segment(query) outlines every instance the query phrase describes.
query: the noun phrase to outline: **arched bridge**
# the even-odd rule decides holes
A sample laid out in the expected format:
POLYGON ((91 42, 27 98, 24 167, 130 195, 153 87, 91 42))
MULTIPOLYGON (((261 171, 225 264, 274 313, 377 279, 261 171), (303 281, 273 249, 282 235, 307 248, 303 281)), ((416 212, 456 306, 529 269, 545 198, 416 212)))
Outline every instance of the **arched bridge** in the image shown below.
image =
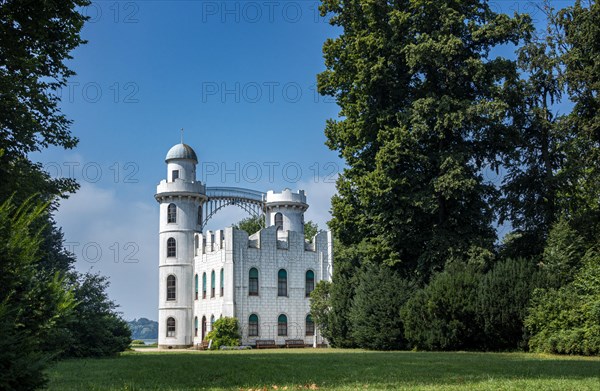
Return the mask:
POLYGON ((203 213, 204 218, 202 222, 202 227, 205 227, 208 221, 220 210, 228 206, 238 206, 252 216, 261 216, 264 212, 265 207, 266 193, 261 192, 248 189, 231 187, 206 187, 206 194, 208 201, 204 204, 203 213))

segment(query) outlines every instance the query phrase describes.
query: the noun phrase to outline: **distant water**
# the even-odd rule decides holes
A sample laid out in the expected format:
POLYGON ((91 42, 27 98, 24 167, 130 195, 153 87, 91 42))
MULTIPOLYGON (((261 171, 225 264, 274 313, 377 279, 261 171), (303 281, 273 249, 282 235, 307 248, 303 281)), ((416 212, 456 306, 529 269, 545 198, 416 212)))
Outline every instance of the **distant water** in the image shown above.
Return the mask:
POLYGON ((143 341, 145 345, 149 345, 157 343, 158 340, 156 339, 141 339, 141 341, 143 341))

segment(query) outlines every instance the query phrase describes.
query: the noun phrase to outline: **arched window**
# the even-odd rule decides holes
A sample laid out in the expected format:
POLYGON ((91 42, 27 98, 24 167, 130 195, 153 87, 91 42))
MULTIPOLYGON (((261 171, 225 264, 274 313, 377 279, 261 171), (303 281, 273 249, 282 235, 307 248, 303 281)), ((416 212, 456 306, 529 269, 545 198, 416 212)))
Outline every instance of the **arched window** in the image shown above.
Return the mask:
POLYGON ((224 295, 224 271, 223 267, 220 271, 220 296, 223 297, 224 295))
POLYGON ((311 315, 309 313, 306 317, 306 325, 305 323, 306 336, 314 336, 315 332, 315 326, 311 315))
POLYGON ((169 337, 175 337, 176 329, 176 325, 175 320, 173 317, 169 317, 168 319, 167 317, 167 331, 166 336, 169 337))
POLYGON ((211 327, 211 330, 213 330, 213 328, 215 320, 215 316, 213 315, 211 315, 210 323, 211 327))
POLYGON ((256 336, 259 336, 259 330, 258 317, 256 314, 252 314, 249 317, 248 337, 256 336))
POLYGON ((251 268, 249 272, 249 296, 258 296, 259 292, 258 270, 255 268, 251 268))
POLYGON ((195 286, 195 300, 198 300, 199 286, 199 281, 198 274, 195 274, 194 282, 195 286))
POLYGON ((167 212, 167 222, 170 223, 176 223, 177 209, 176 205, 172 203, 168 205, 167 212))
POLYGON ((204 272, 202 276, 202 291, 203 295, 202 296, 204 300, 206 297, 206 293, 207 289, 206 284, 207 283, 206 278, 206 273, 204 272))
POLYGON ((274 219, 275 225, 277 230, 282 230, 283 228, 283 217, 282 213, 278 212, 275 215, 274 219))
POLYGON ((202 205, 198 206, 197 215, 197 225, 198 225, 202 226, 202 222, 203 216, 202 205))
POLYGON ((176 277, 173 275, 169 275, 167 278, 167 301, 172 301, 176 300, 176 277))
POLYGON ((215 296, 215 283, 216 285, 215 278, 215 272, 216 271, 212 270, 211 275, 211 298, 214 298, 215 296))
POLYGON ((199 251, 198 252, 200 240, 198 239, 200 239, 199 235, 195 235, 195 255, 198 255, 199 251))
POLYGON ((204 340, 206 333, 207 329, 207 325, 206 316, 203 316, 202 319, 202 340, 204 340))
POLYGON ((194 319, 194 336, 197 337, 198 335, 198 319, 197 315, 194 319))
POLYGON ((168 238, 167 243, 167 257, 176 257, 176 241, 175 239, 171 237, 172 238, 168 238))
POLYGON ((278 336, 287 336, 287 316, 283 314, 280 314, 278 318, 278 336))
POLYGON ((278 296, 287 296, 287 274, 286 270, 282 269, 280 269, 278 273, 278 296))
POLYGON ((314 273, 312 270, 308 270, 306 273, 305 286, 305 293, 306 297, 309 297, 311 292, 314 290, 315 284, 314 277, 314 273))

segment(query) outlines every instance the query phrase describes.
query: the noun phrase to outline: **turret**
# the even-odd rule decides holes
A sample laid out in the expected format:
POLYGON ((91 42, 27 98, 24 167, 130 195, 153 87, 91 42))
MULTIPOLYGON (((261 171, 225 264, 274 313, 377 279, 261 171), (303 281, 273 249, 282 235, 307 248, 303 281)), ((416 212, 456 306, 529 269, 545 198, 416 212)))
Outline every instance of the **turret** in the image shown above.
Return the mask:
POLYGON ((192 328, 193 318, 192 309, 193 291, 194 235, 202 231, 202 207, 207 198, 204 184, 196 180, 196 167, 198 160, 195 151, 184 143, 176 145, 169 150, 165 160, 167 164, 167 179, 159 183, 155 197, 160 204, 159 247, 159 334, 158 338, 159 348, 183 347, 192 345, 193 332, 192 328))
POLYGON ((266 226, 276 226, 278 230, 287 231, 292 231, 304 233, 304 213, 308 208, 304 191, 301 190, 296 193, 293 192, 287 188, 280 193, 276 193, 273 191, 267 191, 265 207, 266 213, 266 226))

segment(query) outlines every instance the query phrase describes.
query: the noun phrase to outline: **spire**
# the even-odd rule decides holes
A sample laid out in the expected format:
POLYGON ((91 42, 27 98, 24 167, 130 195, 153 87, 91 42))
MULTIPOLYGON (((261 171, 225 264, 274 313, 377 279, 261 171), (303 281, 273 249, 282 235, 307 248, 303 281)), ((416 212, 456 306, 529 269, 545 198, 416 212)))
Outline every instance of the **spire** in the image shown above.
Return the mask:
POLYGON ((181 131, 181 144, 183 144, 183 136, 184 130, 182 127, 180 131, 181 131))

